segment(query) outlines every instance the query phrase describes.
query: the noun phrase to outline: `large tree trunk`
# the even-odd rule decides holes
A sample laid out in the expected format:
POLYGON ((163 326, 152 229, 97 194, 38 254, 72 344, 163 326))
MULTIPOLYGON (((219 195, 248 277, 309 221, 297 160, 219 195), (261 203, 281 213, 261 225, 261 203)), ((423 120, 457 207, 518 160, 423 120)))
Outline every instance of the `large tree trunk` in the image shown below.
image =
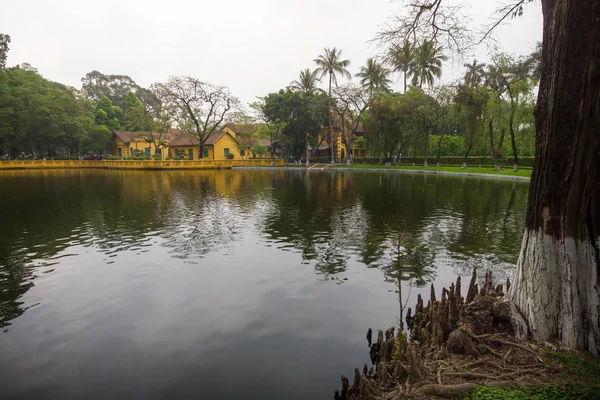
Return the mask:
POLYGON ((557 339, 571 347, 600 354, 600 23, 600 1, 542 0, 544 23, 541 78, 536 115, 536 155, 530 187, 525 231, 514 283, 510 289, 510 297, 525 320, 530 334, 537 340, 557 339))
POLYGON ((437 160, 436 165, 439 169, 440 164, 441 150, 442 145, 442 141, 444 137, 445 133, 442 133, 442 135, 440 135, 440 137, 438 141, 438 145, 437 160))
POLYGON ((514 172, 518 172, 518 159, 516 143, 514 131, 514 118, 516 110, 516 106, 513 106, 513 108, 510 114, 509 123, 509 128, 510 132, 512 149, 513 153, 513 168, 514 172))
POLYGON ((489 120, 488 125, 488 130, 490 145, 490 151, 492 159, 492 161, 496 170, 499 170, 500 168, 497 160, 497 156, 495 150, 493 132, 493 125, 494 117, 493 117, 489 120))
POLYGON ((465 153, 463 164, 462 168, 465 169, 467 168, 468 157, 473 146, 473 141, 471 141, 465 153))
POLYGON ((424 167, 428 167, 428 160, 429 142, 429 129, 427 129, 425 135, 425 142, 424 161, 424 167))

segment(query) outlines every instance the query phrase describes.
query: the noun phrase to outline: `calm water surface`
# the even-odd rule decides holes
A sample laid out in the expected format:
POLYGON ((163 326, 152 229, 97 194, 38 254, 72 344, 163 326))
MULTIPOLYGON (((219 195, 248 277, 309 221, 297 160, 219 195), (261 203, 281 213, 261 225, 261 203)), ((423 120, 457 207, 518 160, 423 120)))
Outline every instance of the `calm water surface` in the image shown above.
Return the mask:
POLYGON ((4 399, 91 399, 120 398, 151 399, 330 399, 341 377, 368 360, 365 330, 395 325, 399 307, 396 281, 392 279, 397 236, 402 238, 404 297, 413 305, 418 293, 427 293, 430 281, 440 288, 458 275, 467 276, 475 265, 493 269, 500 279, 511 273, 520 247, 529 183, 471 178, 367 172, 245 171, 142 172, 132 171, 22 171, 0 173, 0 397, 4 399))

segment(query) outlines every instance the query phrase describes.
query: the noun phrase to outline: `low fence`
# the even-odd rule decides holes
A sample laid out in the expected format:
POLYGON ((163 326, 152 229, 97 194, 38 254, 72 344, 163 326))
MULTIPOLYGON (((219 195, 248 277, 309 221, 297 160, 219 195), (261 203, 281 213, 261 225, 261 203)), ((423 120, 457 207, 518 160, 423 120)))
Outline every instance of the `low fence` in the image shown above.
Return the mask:
MULTIPOLYGON (((466 163, 471 166, 479 166, 494 167, 493 160, 488 156, 484 157, 478 156, 469 156, 466 163)), ((447 166, 461 166, 464 161, 464 156, 445 156, 439 158, 440 165, 447 166)), ((372 157, 362 158, 354 157, 353 162, 357 164, 378 165, 385 165, 385 159, 378 157, 372 157)), ((402 157, 399 161, 400 164, 407 165, 412 165, 413 160, 416 166, 422 166, 425 160, 423 156, 417 156, 416 158, 410 157, 402 157)), ((519 163, 519 167, 533 167, 534 157, 528 156, 523 156, 518 159, 519 163)), ((512 167, 513 163, 512 157, 507 156, 499 160, 499 164, 508 167, 512 167)), ((330 163, 330 158, 324 157, 318 158, 310 158, 310 164, 317 163, 326 164, 330 163)), ((437 162, 437 156, 431 154, 428 158, 428 166, 435 166, 437 162)))
MULTIPOLYGON (((271 165, 271 159, 251 159, 247 160, 196 160, 192 161, 180 160, 171 160, 163 161, 145 160, 141 161, 133 160, 22 160, 0 161, 0 170, 21 169, 73 169, 86 168, 109 169, 129 169, 152 170, 187 169, 230 169, 233 167, 266 167, 271 165)), ((275 165, 279 166, 284 165, 284 159, 275 160, 275 165)))

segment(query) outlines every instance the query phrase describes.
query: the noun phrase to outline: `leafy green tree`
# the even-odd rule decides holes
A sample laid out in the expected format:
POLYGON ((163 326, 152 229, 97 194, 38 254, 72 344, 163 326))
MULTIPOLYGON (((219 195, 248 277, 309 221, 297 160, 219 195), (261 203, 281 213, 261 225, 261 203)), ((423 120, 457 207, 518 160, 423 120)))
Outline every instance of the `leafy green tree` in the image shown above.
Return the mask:
POLYGON ((146 118, 143 104, 134 92, 130 91, 125 99, 124 120, 124 128, 126 131, 135 132, 149 130, 148 121, 146 118))
POLYGON ((96 105, 94 109, 94 123, 97 125, 104 125, 108 127, 111 131, 117 131, 121 129, 121 124, 120 122, 123 118, 123 113, 122 109, 118 106, 113 105, 112 101, 106 96, 102 96, 96 105))
POLYGON ((249 105, 255 112, 258 117, 258 119, 264 122, 256 133, 259 138, 270 138, 272 165, 274 165, 276 149, 275 148, 276 143, 281 139, 281 135, 286 122, 284 115, 277 110, 283 105, 284 99, 277 93, 272 93, 264 97, 259 97, 257 101, 249 105))
POLYGON ((91 125, 91 115, 89 102, 74 89, 46 80, 32 66, 25 65, 0 70, 0 113, 2 117, 0 121, 0 149, 14 156, 21 152, 32 154, 33 156, 44 155, 52 156, 73 154, 79 151, 81 141, 91 125))
POLYGON ((266 154, 267 152, 267 148, 261 144, 255 143, 251 148, 250 150, 254 156, 262 156, 266 154))
POLYGON ((331 151, 331 163, 335 165, 334 154, 333 131, 331 96, 332 94, 332 83, 337 86, 337 76, 338 74, 349 79, 352 77, 347 68, 350 64, 350 60, 342 60, 342 50, 335 47, 331 48, 326 47, 323 53, 319 55, 317 59, 313 60, 318 65, 317 72, 322 77, 329 74, 328 96, 329 94, 329 139, 331 151))
POLYGON ((484 113, 487 103, 487 96, 476 88, 461 84, 457 88, 454 100, 460 110, 464 115, 466 127, 465 129, 464 142, 465 149, 464 154, 463 168, 466 168, 469 155, 480 138, 485 117, 484 113))
POLYGON ((400 158, 403 153, 411 147, 414 156, 418 148, 423 148, 425 141, 425 136, 423 130, 424 124, 423 120, 426 116, 428 104, 432 99, 417 88, 412 88, 406 94, 390 93, 377 93, 372 101, 369 112, 365 118, 366 131, 369 150, 381 156, 386 162, 390 162, 394 158, 400 158), (417 108, 421 110, 416 112, 417 108))
POLYGON ((424 83, 431 88, 435 80, 441 77, 442 69, 441 71, 442 63, 448 58, 442 54, 441 48, 437 47, 433 41, 424 40, 421 45, 416 48, 415 51, 414 61, 411 65, 412 84, 422 89, 423 83, 424 83))
POLYGON ((112 132, 107 126, 103 125, 93 125, 83 140, 82 145, 82 151, 85 153, 97 153, 102 154, 110 151, 112 144, 112 132))
POLYGON ((389 86, 392 82, 389 78, 391 71, 373 58, 368 58, 366 66, 361 67, 359 72, 354 76, 360 78, 360 84, 372 93, 378 90, 389 90, 389 86))
POLYGON ((275 127, 281 128, 281 140, 288 155, 292 156, 297 160, 301 158, 307 150, 309 143, 314 148, 318 147, 318 137, 321 132, 321 128, 327 120, 329 97, 323 93, 318 92, 311 96, 288 89, 266 95, 262 107, 264 119, 275 127))
POLYGON ((301 71, 300 70, 299 79, 291 82, 290 87, 295 90, 297 90, 307 95, 311 95, 318 90, 317 83, 320 81, 317 70, 312 71, 308 68, 301 71))
POLYGON ((388 63, 392 65, 395 72, 401 72, 403 75, 403 93, 406 93, 407 89, 407 76, 408 76, 415 59, 415 50, 413 45, 409 40, 404 40, 402 45, 395 43, 389 48, 387 59, 388 63))
POLYGON ((466 85, 472 87, 477 87, 482 81, 485 75, 485 63, 478 63, 475 58, 472 63, 465 63, 464 66, 467 69, 465 73, 464 80, 466 85))
POLYGON ((11 41, 10 35, 4 34, 0 34, 0 69, 2 69, 6 67, 7 54, 9 50, 9 46, 8 46, 11 41))

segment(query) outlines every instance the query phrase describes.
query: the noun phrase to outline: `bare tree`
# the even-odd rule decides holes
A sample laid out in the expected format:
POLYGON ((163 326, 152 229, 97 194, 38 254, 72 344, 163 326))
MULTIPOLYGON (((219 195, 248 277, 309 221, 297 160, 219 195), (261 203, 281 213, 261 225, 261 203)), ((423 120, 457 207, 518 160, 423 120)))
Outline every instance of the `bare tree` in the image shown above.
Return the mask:
POLYGON ((470 19, 463 11, 465 9, 464 5, 451 0, 401 0, 402 10, 392 17, 376 35, 375 40, 384 45, 400 45, 408 39, 414 45, 421 41, 430 41, 451 52, 463 52, 473 45, 472 32, 466 27, 470 19))
POLYGON ((346 148, 346 152, 348 156, 348 164, 352 163, 352 145, 358 128, 362 122, 364 115, 370 104, 370 94, 368 89, 349 84, 336 88, 333 94, 334 109, 340 118, 342 139, 345 143, 346 148))
POLYGON ((230 112, 238 108, 239 100, 231 94, 226 87, 213 85, 188 76, 171 76, 167 82, 153 85, 163 98, 167 100, 176 112, 175 116, 181 130, 192 137, 198 142, 199 154, 199 160, 203 157, 205 144, 210 135, 218 130, 230 112))

